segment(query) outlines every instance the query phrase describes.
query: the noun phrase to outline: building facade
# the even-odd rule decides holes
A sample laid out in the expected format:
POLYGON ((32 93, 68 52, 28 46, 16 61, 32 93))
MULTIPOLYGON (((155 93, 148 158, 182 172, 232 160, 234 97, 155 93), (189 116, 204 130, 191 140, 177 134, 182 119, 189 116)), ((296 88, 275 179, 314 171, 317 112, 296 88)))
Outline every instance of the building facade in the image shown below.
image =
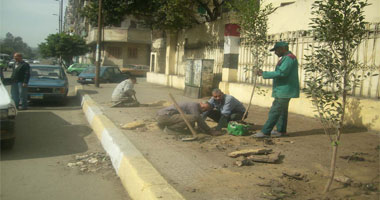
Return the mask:
MULTIPOLYGON (((252 89, 252 73, 249 69, 253 64, 253 57, 248 46, 243 43, 239 43, 237 66, 225 68, 225 47, 230 41, 225 39, 225 29, 228 24, 237 24, 230 16, 226 15, 216 22, 203 24, 190 29, 164 35, 165 37, 153 39, 153 46, 159 47, 151 51, 151 71, 147 76, 147 81, 153 83, 164 85, 181 89, 185 89, 185 64, 187 59, 214 59, 214 86, 219 88, 226 93, 233 95, 243 102, 249 103, 252 89), (159 61, 158 54, 162 55, 159 61)), ((293 1, 273 0, 266 3, 272 3, 276 10, 269 18, 269 37, 272 43, 279 41, 288 41, 290 50, 297 56, 299 63, 299 74, 301 87, 305 86, 304 80, 305 76, 303 68, 305 61, 304 56, 309 54, 313 51, 308 46, 316 43, 308 32, 311 15, 312 0, 299 0, 293 1)), ((367 79, 352 91, 349 105, 357 109, 351 109, 348 113, 347 122, 359 126, 365 126, 371 129, 380 130, 380 117, 373 110, 380 110, 380 76, 375 76, 367 79)), ((380 2, 376 0, 369 0, 370 5, 364 11, 366 21, 370 23, 367 27, 368 33, 356 53, 356 59, 369 66, 374 66, 378 74, 380 67, 380 12, 380 2)), ((301 98, 292 100, 289 111, 308 116, 314 116, 313 107, 309 99, 302 93, 301 98)), ((272 81, 259 78, 258 83, 262 88, 267 90, 267 95, 255 95, 252 103, 259 106, 270 107, 272 100, 270 96, 272 81)), ((267 58, 262 70, 273 70, 279 58, 272 54, 267 58)))
MULTIPOLYGON (((126 16, 119 26, 104 27, 102 30, 101 59, 101 65, 124 67, 131 65, 142 65, 149 66, 150 61, 151 37, 151 30, 139 24, 139 22, 132 16, 126 16)), ((77 62, 86 63, 95 63, 95 55, 97 39, 97 27, 94 27, 89 24, 87 19, 79 14, 79 9, 87 5, 88 1, 86 0, 70 0, 67 7, 65 15, 65 31, 74 34, 80 35, 86 39, 87 44, 91 47, 92 51, 86 55, 79 58, 77 62)))

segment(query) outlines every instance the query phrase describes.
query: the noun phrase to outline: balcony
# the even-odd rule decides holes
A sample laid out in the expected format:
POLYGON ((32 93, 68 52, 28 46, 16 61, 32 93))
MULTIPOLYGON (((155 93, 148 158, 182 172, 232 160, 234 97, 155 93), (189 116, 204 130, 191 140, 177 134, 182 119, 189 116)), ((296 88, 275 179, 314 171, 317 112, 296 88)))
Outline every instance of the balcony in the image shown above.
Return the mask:
MULTIPOLYGON (((151 31, 149 30, 134 29, 120 28, 105 28, 103 34, 104 32, 103 41, 106 42, 123 42, 134 43, 147 44, 151 44, 151 31)), ((86 40, 88 44, 95 43, 97 42, 97 28, 95 27, 89 31, 88 36, 86 40)))

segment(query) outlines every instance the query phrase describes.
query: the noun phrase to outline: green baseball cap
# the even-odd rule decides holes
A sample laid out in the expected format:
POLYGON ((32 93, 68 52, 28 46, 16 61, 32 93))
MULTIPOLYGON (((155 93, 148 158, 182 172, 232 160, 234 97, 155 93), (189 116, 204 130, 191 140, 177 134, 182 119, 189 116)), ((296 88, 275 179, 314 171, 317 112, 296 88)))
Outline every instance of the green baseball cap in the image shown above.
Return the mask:
POLYGON ((288 43, 281 41, 280 42, 276 42, 273 48, 271 49, 270 50, 270 51, 274 51, 276 48, 281 47, 287 47, 288 45, 288 43))

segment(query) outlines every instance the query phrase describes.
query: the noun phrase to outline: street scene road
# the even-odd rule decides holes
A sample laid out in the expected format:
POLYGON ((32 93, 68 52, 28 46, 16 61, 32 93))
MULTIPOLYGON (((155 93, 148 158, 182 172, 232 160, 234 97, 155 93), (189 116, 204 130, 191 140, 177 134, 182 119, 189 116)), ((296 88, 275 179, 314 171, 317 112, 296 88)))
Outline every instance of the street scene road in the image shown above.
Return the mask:
POLYGON ((0 3, 0 130, 1 149, 0 170, 0 199, 10 200, 91 199, 180 200, 380 200, 380 0, 149 0, 11 0, 0 3))
POLYGON ((85 200, 92 199, 107 199, 124 200, 129 198, 116 174, 112 167, 108 157, 102 148, 98 140, 87 123, 82 112, 80 105, 80 101, 71 92, 69 96, 69 100, 67 104, 63 106, 56 103, 45 103, 31 104, 28 110, 18 112, 16 124, 16 141, 13 149, 1 151, 0 172, 1 180, 0 185, 0 199, 5 200, 49 200, 54 199, 58 200, 77 199, 85 200))

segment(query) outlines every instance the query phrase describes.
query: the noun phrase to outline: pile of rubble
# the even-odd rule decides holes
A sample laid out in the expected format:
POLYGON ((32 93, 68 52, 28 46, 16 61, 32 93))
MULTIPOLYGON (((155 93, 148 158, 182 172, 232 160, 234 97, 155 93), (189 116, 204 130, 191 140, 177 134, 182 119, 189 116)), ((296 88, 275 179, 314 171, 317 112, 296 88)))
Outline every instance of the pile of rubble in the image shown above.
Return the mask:
POLYGON ((67 166, 71 168, 77 168, 82 172, 96 172, 102 169, 107 169, 112 168, 112 164, 110 160, 110 158, 106 153, 102 152, 94 152, 92 153, 80 155, 76 155, 74 161, 68 163, 67 166))

